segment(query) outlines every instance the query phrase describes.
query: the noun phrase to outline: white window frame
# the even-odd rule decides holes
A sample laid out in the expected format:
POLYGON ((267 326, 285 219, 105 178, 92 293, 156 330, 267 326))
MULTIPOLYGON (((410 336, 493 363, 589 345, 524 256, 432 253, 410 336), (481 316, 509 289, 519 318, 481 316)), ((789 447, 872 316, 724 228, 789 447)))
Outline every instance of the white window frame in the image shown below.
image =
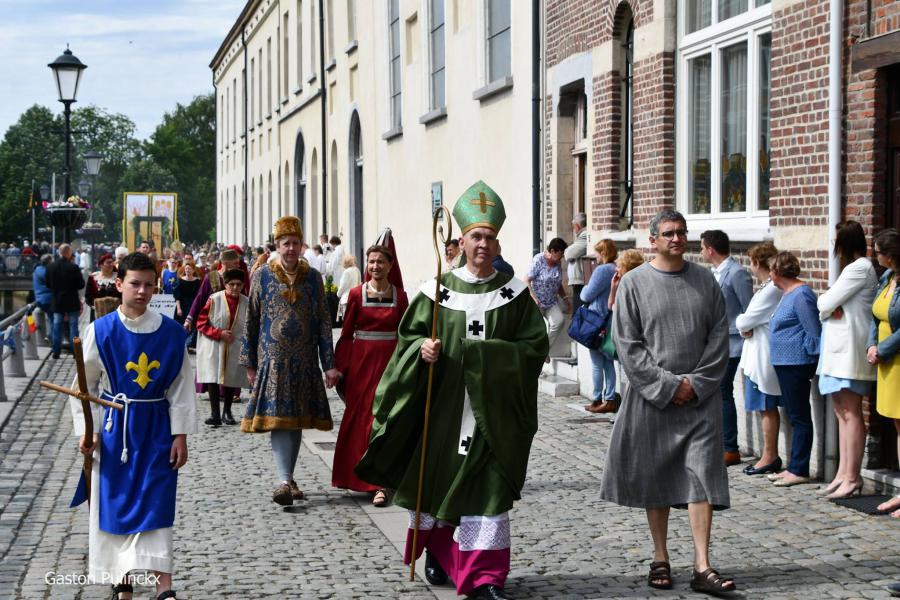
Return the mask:
POLYGON ((760 239, 769 233, 769 209, 758 210, 759 122, 759 39, 772 30, 772 3, 761 4, 759 0, 750 0, 752 7, 742 14, 717 23, 717 0, 712 0, 712 25, 686 35, 685 11, 679 11, 678 22, 679 40, 677 64, 677 80, 686 83, 677 86, 676 111, 676 206, 686 216, 692 240, 706 229, 724 229, 735 240, 751 240, 760 239), (721 213, 721 57, 721 50, 740 43, 747 43, 747 146, 746 211, 721 213), (711 59, 710 104, 710 213, 691 213, 689 194, 689 109, 689 60, 708 54, 711 59))
POLYGON ((303 60, 303 0, 297 0, 296 11, 296 39, 295 43, 296 47, 296 61, 297 83, 296 89, 299 91, 303 87, 304 83, 303 73, 304 69, 303 60))
POLYGON ((432 33, 432 11, 431 6, 432 0, 424 0, 425 8, 423 13, 426 17, 423 26, 423 38, 426 49, 425 55, 427 56, 426 66, 427 84, 428 95, 427 96, 427 111, 436 111, 447 107, 447 41, 448 37, 447 18, 447 4, 446 0, 442 0, 444 17, 441 27, 443 30, 443 59, 444 97, 442 103, 438 104, 435 101, 433 85, 433 60, 431 39, 432 33))
POLYGON ((490 63, 491 59, 490 46, 490 4, 491 0, 484 0, 482 5, 483 15, 483 65, 482 65, 485 83, 487 84, 504 79, 506 77, 512 77, 513 73, 513 39, 512 22, 513 22, 515 2, 513 0, 509 0, 510 20, 508 27, 504 31, 510 31, 509 40, 509 73, 502 76, 496 76, 490 72, 490 63))
POLYGON ((385 5, 387 30, 386 41, 388 102, 387 103, 387 131, 402 130, 403 122, 403 55, 402 48, 403 44, 404 24, 401 8, 402 3, 398 0, 397 26, 398 30, 398 48, 393 48, 391 32, 391 0, 387 0, 385 5), (399 91, 397 95, 400 103, 400 110, 399 121, 394 122, 393 115, 394 86, 392 64, 394 51, 396 51, 399 62, 400 81, 396 82, 399 91))

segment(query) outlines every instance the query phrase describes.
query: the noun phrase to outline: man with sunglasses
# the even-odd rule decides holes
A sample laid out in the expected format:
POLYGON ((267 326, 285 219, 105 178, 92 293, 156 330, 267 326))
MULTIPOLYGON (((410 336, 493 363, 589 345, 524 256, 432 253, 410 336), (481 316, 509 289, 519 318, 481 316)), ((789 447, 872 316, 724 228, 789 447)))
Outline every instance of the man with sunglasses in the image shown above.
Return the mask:
POLYGON ((695 591, 716 594, 732 592, 736 584, 710 567, 708 551, 713 509, 726 509, 730 503, 727 475, 724 462, 720 382, 727 368, 729 341, 724 298, 710 270, 684 260, 688 233, 684 217, 677 211, 665 209, 651 219, 649 242, 656 258, 630 271, 619 284, 614 315, 614 340, 619 359, 629 381, 612 433, 602 481, 601 497, 618 504, 646 509, 655 553, 648 577, 649 587, 670 589, 673 582, 667 547, 669 509, 687 507, 694 545, 694 572, 690 584, 695 591))

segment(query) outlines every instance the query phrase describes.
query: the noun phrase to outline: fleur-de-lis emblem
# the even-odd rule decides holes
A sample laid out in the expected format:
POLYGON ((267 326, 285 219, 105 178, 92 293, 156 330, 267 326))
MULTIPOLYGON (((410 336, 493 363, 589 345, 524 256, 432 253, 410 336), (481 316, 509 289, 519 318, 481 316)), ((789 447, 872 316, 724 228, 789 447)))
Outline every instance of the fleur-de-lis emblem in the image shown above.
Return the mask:
POLYGON ((148 363, 148 358, 146 354, 142 352, 139 357, 137 364, 130 361, 126 363, 126 371, 135 371, 138 375, 133 381, 139 385, 143 390, 152 380, 149 376, 150 369, 160 369, 160 364, 158 360, 154 360, 148 363))

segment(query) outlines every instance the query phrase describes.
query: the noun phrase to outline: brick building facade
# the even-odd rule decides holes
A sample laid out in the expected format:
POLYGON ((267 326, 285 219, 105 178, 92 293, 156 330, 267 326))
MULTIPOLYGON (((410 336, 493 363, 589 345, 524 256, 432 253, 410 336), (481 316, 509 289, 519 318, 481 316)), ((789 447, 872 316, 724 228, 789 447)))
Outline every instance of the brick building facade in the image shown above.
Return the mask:
MULTIPOLYGON (((572 214, 587 212, 592 243, 607 236, 622 246, 647 247, 648 219, 662 207, 675 207, 687 216, 691 241, 696 251, 700 232, 715 228, 728 232, 737 255, 764 238, 800 256, 805 278, 820 292, 829 281, 829 45, 831 1, 820 0, 601 0, 589 3, 575 0, 550 0, 546 6, 545 214, 545 230, 569 239, 572 214)), ((843 3, 841 91, 842 103, 840 218, 858 220, 870 235, 887 226, 900 225, 900 3, 890 0, 847 0, 843 3)), ((814 465, 821 474, 826 411, 820 398, 812 399, 818 407, 814 465)), ((756 445, 753 419, 742 416, 743 443, 751 451, 756 445)), ((878 447, 868 457, 872 464, 896 459, 878 447)), ((881 436, 883 424, 873 418, 872 431, 881 436)))

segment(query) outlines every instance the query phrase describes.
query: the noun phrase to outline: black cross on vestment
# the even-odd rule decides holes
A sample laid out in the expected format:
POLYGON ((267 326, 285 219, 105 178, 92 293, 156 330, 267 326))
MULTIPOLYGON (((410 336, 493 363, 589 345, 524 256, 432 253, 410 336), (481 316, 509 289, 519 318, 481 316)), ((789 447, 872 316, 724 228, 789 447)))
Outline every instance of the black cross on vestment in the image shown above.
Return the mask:
POLYGON ((503 298, 507 300, 511 299, 514 295, 514 293, 512 289, 506 287, 502 287, 500 290, 500 294, 503 298))
POLYGON ((441 288, 439 295, 439 299, 438 299, 440 303, 443 303, 449 300, 450 296, 450 294, 448 290, 444 288, 441 288))
POLYGON ((468 328, 471 333, 475 336, 481 337, 481 333, 484 329, 484 328, 477 319, 470 324, 468 328))
POLYGON ((468 435, 465 439, 460 442, 460 448, 466 452, 466 453, 469 451, 472 439, 472 437, 468 435))

